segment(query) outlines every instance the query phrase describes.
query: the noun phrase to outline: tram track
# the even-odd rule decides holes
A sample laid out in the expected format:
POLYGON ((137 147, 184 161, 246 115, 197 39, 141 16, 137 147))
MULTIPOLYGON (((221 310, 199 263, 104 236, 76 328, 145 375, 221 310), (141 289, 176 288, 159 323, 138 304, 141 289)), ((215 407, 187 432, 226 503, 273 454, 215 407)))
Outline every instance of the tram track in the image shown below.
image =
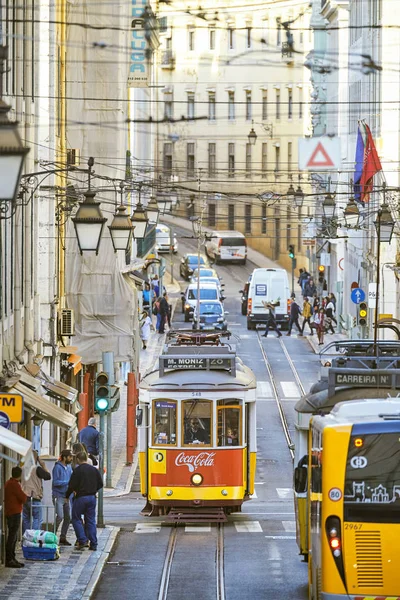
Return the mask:
MULTIPOLYGON (((274 375, 273 370, 265 349, 261 341, 260 332, 257 332, 258 341, 266 368, 270 379, 272 389, 277 407, 285 438, 292 460, 294 460, 294 443, 291 436, 289 427, 276 380, 274 375)), ((292 360, 286 347, 281 339, 278 339, 283 352, 287 360, 297 385, 302 395, 306 395, 306 391, 302 383, 296 368, 292 360)))
MULTIPOLYGON (((179 544, 179 530, 181 529, 178 525, 174 525, 171 530, 161 575, 160 587, 157 600, 168 600, 171 581, 171 575, 174 562, 174 558, 179 544)), ((220 523, 216 525, 215 571, 215 595, 210 592, 210 600, 213 595, 216 600, 226 600, 225 589, 224 560, 224 525, 220 523)), ((191 570, 189 568, 187 572, 191 570)))

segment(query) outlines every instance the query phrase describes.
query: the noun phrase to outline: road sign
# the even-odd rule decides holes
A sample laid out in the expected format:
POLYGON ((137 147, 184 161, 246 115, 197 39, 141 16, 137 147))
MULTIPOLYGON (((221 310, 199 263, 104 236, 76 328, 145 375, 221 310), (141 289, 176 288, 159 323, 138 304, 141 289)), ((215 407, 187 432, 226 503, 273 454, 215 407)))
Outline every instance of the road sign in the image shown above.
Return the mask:
POLYGON ((19 394, 13 394, 9 393, 7 394, 0 394, 0 410, 7 414, 11 423, 18 423, 22 422, 23 418, 23 396, 19 394))
POLYGON ((377 284, 375 283, 370 283, 368 289, 368 307, 371 308, 375 308, 376 306, 376 300, 377 284))
POLYGON ((299 170, 321 171, 338 170, 341 165, 341 161, 340 138, 334 137, 322 136, 314 138, 299 138, 298 144, 299 166, 299 170))
POLYGON ((8 415, 5 412, 1 411, 0 412, 0 426, 4 427, 4 428, 8 429, 10 425, 10 419, 8 415))
POLYGON ((353 303, 358 304, 359 304, 365 300, 365 292, 360 288, 356 288, 352 290, 351 295, 351 299, 353 303))
POLYGON ((303 239, 302 242, 303 245, 308 246, 315 246, 316 244, 316 240, 314 239, 303 239))

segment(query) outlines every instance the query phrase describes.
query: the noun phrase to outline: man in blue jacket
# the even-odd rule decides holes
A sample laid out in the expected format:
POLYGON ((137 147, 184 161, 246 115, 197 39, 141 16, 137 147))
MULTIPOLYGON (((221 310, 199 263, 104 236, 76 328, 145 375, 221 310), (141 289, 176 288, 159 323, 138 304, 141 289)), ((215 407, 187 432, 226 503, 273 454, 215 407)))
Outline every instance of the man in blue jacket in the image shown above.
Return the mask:
POLYGON ((92 416, 88 421, 88 426, 82 429, 79 433, 78 437, 79 441, 85 445, 90 459, 93 455, 97 459, 99 452, 99 432, 96 428, 96 419, 92 416))
POLYGON ((56 515, 56 531, 62 522, 60 541, 60 545, 71 546, 66 537, 71 520, 70 503, 68 498, 65 497, 72 473, 72 467, 71 465, 73 456, 71 451, 67 449, 61 452, 60 458, 54 465, 52 473, 52 497, 56 515))

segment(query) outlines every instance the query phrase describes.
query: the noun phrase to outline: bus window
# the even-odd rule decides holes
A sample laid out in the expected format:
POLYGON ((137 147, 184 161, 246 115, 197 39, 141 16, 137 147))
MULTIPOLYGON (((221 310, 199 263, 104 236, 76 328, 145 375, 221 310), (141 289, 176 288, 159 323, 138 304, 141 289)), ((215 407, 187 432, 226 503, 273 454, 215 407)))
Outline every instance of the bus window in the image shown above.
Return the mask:
POLYGON ((382 433, 351 435, 347 460, 344 495, 344 499, 346 520, 352 521, 377 522, 390 522, 400 520, 400 433, 382 433))
POLYGON ((211 445, 211 419, 212 403, 208 401, 189 400, 183 402, 183 445, 211 445))
POLYGON ((157 400, 153 402, 153 441, 154 445, 176 445, 176 401, 157 400))
POLYGON ((242 428, 241 423, 241 408, 239 400, 228 400, 218 401, 217 406, 217 415, 218 432, 217 436, 218 442, 218 446, 236 446, 241 445, 241 432, 242 428))

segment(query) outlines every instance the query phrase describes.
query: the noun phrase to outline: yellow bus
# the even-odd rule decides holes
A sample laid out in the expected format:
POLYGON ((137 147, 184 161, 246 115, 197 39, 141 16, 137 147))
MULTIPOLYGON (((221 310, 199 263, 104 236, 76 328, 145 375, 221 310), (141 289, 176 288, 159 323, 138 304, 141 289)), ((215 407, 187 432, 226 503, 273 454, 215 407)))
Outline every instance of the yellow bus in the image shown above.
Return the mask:
POLYGON ((308 498, 308 544, 309 600, 392 600, 400 598, 400 398, 355 400, 338 403, 328 415, 313 416, 310 423, 307 460, 296 468, 295 483, 299 491, 303 485, 308 498))

